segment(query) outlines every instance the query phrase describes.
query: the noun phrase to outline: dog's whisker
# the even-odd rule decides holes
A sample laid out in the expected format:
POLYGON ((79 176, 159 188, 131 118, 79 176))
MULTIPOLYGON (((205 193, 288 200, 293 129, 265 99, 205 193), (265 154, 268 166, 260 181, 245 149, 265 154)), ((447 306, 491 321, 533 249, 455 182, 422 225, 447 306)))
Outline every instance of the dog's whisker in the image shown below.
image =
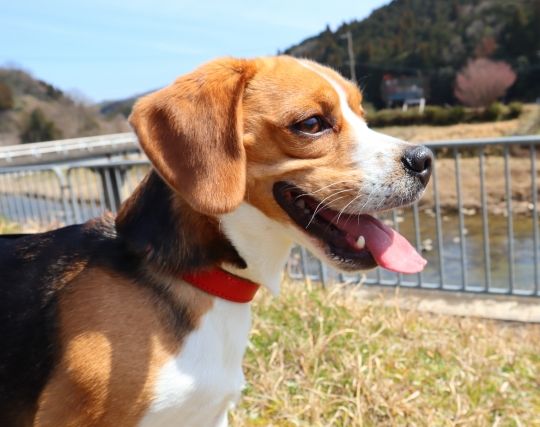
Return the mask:
POLYGON ((314 213, 315 215, 322 209, 326 207, 330 208, 329 204, 335 201, 336 200, 332 200, 326 203, 323 202, 325 201, 333 196, 349 191, 353 191, 349 189, 345 189, 331 194, 322 200, 316 208, 314 213), (319 208, 320 206, 320 210, 319 208))
MULTIPOLYGON (((363 212, 366 207, 369 203, 371 198, 376 192, 377 191, 373 190, 368 193, 366 200, 362 206, 359 210, 359 212, 363 212)), ((384 203, 384 200, 380 200, 377 206, 374 210, 378 210, 382 203, 384 203)), ((351 203, 359 199, 362 195, 360 194, 354 198, 351 202, 351 203)), ((358 225, 360 220, 358 215, 356 216, 357 220, 357 224, 358 222, 358 225)), ((346 219, 345 225, 346 225, 350 219, 350 217, 346 219)))
POLYGON ((358 199, 361 195, 357 195, 346 205, 341 209, 340 210, 337 216, 336 222, 339 222, 341 215, 344 213, 345 209, 358 199))
POLYGON ((328 204, 323 203, 330 198, 344 192, 350 191, 350 189, 345 189, 331 194, 319 202, 319 203, 315 209, 306 227, 306 229, 310 225, 317 214, 319 212, 326 207, 329 207, 328 204))
MULTIPOLYGON (((346 195, 342 195, 344 196, 340 196, 332 200, 330 203, 333 203, 344 198, 349 197, 346 195)), ((329 222, 327 226, 326 227, 326 231, 329 228, 330 224, 329 222)), ((335 216, 332 220, 332 222, 334 218, 335 220, 335 216)))
POLYGON ((305 192, 299 195, 295 198, 295 200, 304 196, 312 196, 317 193, 335 185, 349 183, 356 183, 356 181, 351 180, 348 180, 344 181, 340 181, 329 184, 311 192, 305 192))
POLYGON ((368 206, 371 198, 376 192, 376 190, 371 190, 368 194, 366 200, 360 209, 362 211, 368 206))

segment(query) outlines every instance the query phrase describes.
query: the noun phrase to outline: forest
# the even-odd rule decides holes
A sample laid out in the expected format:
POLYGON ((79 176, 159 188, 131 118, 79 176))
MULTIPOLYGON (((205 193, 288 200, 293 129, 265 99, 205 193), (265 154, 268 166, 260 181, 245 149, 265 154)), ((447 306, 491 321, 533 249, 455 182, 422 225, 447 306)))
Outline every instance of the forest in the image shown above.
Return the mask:
POLYGON ((452 105, 458 102, 453 92, 457 73, 472 59, 487 58, 508 63, 517 75, 517 80, 506 95, 505 101, 533 101, 540 96, 540 0, 396 0, 376 10, 366 19, 343 24, 334 31, 327 27, 323 32, 287 49, 283 53, 309 58, 329 65, 350 76, 348 61, 346 33, 351 31, 356 74, 367 101, 378 107, 385 106, 381 94, 381 83, 386 75, 421 77, 425 81, 428 102, 432 104, 452 105))

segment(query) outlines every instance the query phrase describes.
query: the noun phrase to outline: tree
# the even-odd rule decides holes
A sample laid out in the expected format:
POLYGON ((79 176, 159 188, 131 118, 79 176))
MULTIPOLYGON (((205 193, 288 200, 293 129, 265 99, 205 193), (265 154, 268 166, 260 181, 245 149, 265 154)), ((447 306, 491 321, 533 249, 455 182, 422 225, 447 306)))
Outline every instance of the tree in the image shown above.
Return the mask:
POLYGON ((14 103, 12 91, 11 91, 10 87, 5 84, 0 82, 0 111, 7 110, 13 108, 14 103))
POLYGON ((23 143, 27 143, 45 141, 53 140, 61 138, 62 134, 61 132, 52 121, 48 120, 41 109, 37 108, 31 112, 26 121, 26 123, 20 135, 21 140, 23 143))
POLYGON ((464 68, 457 75, 455 83, 454 94, 459 101, 468 106, 475 107, 486 107, 501 97, 505 95, 508 88, 513 85, 516 79, 516 74, 506 62, 498 61, 494 61, 484 58, 479 58, 474 60, 470 60, 464 68))

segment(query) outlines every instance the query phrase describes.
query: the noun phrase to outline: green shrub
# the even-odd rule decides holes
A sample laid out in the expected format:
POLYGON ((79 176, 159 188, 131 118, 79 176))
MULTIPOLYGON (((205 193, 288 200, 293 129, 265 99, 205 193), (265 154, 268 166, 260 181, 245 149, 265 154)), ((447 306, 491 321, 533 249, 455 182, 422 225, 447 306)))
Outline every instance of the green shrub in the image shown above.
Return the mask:
POLYGON ((367 112, 367 119, 369 124, 374 127, 399 126, 403 126, 423 124, 442 126, 463 123, 494 121, 508 119, 518 117, 521 113, 523 108, 521 103, 513 103, 507 106, 498 102, 494 102, 486 109, 470 109, 462 106, 444 107, 432 105, 425 107, 423 114, 417 109, 413 109, 405 111, 398 109, 384 109, 377 111, 372 110, 367 112))
POLYGON ((442 107, 436 106, 427 106, 424 111, 425 123, 432 124, 440 123, 445 120, 444 119, 444 113, 442 107))
POLYGON ((496 121, 500 120, 504 117, 505 109, 504 105, 502 103, 498 102, 493 102, 487 107, 483 113, 485 121, 496 121))
POLYGON ((53 140, 61 138, 62 132, 58 129, 54 123, 46 118, 42 110, 36 107, 29 115, 20 135, 21 140, 23 143, 27 143, 53 140))
POLYGON ((423 114, 421 113, 416 109, 411 109, 413 110, 402 111, 400 115, 399 114, 400 125, 405 126, 410 125, 421 124, 423 120, 423 114))
POLYGON ((371 126, 377 127, 381 127, 390 126, 395 122, 396 112, 398 110, 384 109, 374 112, 367 112, 367 120, 371 126))
POLYGON ((516 118, 520 116, 523 111, 523 104, 519 102, 511 102, 508 106, 509 113, 508 118, 516 118))
POLYGON ((466 109, 462 106, 454 106, 449 109, 449 121, 453 124, 461 123, 465 120, 466 114, 466 109))
POLYGON ((425 118, 424 123, 428 124, 439 125, 449 125, 459 123, 463 121, 465 117, 465 109, 462 107, 452 107, 448 108, 437 106, 429 106, 425 108, 424 114, 425 118))
POLYGON ((367 116, 367 120, 370 125, 375 127, 396 126, 404 126, 417 124, 421 124, 423 121, 423 116, 418 110, 412 110, 404 111, 396 109, 385 109, 374 112, 368 112, 367 116))

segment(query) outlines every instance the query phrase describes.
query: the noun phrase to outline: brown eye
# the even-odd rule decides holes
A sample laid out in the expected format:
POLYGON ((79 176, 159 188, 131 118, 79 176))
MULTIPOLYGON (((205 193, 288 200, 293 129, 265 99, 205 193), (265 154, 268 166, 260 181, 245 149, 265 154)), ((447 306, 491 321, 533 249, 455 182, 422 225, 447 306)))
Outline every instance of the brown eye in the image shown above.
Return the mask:
POLYGON ((319 116, 313 116, 292 125, 292 129, 299 132, 306 134, 313 135, 317 134, 329 128, 329 125, 325 122, 323 118, 319 116))

